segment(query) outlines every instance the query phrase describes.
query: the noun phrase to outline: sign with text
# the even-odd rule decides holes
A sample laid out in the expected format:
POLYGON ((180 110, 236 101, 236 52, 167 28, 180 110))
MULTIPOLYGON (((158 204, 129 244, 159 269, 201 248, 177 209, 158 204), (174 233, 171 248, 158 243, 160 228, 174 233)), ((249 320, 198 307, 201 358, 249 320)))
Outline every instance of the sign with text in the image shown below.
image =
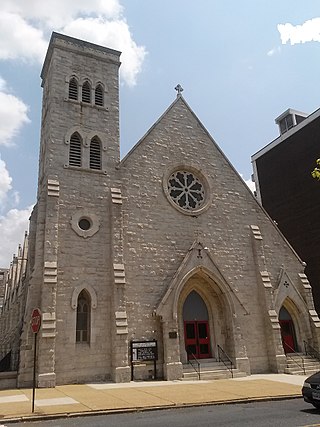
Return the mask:
POLYGON ((131 342, 131 354, 132 362, 155 361, 158 359, 157 343, 156 339, 151 341, 147 341, 131 342))

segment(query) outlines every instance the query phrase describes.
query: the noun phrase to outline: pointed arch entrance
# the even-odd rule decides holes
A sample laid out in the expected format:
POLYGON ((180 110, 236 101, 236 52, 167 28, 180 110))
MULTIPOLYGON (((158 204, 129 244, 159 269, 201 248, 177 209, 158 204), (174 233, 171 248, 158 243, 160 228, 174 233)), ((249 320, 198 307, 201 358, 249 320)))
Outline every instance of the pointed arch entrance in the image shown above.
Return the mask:
POLYGON ((210 358, 211 356, 210 334, 209 329, 209 319, 207 306, 201 296, 194 290, 189 293, 186 299, 183 306, 184 337, 185 343, 185 347, 188 359, 193 354, 197 359, 210 358))
POLYGON ((279 312, 279 321, 281 329, 281 334, 283 346, 285 353, 290 353, 298 351, 297 347, 297 343, 294 323, 290 314, 286 308, 282 306, 279 312))

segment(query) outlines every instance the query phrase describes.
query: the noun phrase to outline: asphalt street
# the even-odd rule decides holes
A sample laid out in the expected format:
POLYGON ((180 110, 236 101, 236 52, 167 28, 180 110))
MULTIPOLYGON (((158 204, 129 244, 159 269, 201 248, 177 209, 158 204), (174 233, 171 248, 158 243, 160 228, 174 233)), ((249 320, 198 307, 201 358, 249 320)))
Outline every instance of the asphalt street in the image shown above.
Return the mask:
POLYGON ((1 424, 10 427, 18 426, 33 427, 133 427, 165 427, 169 426, 182 427, 208 427, 217 426, 222 427, 226 426, 253 427, 302 427, 320 426, 320 411, 315 409, 301 399, 293 399, 289 400, 247 403, 243 404, 230 404, 198 407, 164 410, 149 411, 129 413, 76 417, 45 421, 14 423, 1 424))

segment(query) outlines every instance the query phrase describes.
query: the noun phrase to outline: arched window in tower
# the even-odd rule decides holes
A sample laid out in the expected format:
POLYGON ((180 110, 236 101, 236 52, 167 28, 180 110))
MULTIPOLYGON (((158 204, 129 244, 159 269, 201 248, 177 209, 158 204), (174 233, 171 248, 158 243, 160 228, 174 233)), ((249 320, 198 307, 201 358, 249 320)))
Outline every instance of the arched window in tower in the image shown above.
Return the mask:
POLYGON ((70 140, 69 151, 69 165, 72 166, 81 167, 82 159, 82 154, 81 139, 80 135, 76 132, 71 136, 70 140))
POLYGON ((90 296, 86 290, 82 290, 78 296, 77 307, 76 330, 76 342, 90 342, 90 323, 91 301, 90 296))
POLYGON ((95 105, 99 106, 103 106, 104 104, 104 97, 103 88, 101 84, 98 84, 95 89, 95 105))
POLYGON ((76 100, 78 100, 78 84, 77 80, 73 77, 69 82, 69 99, 76 100))
POLYGON ((101 169, 101 143, 100 139, 96 136, 91 139, 90 146, 90 169, 102 170, 101 169))
POLYGON ((91 104, 91 87, 88 81, 86 81, 83 83, 82 90, 82 102, 91 104))

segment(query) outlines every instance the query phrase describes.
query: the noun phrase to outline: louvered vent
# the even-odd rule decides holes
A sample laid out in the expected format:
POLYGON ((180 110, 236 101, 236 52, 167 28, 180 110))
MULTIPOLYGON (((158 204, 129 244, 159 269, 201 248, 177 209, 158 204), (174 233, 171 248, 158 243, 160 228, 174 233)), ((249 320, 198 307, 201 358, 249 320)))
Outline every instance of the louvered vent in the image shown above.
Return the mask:
POLYGON ((96 137, 95 137, 91 140, 90 147, 90 169, 102 170, 101 169, 101 144, 100 140, 96 137))
POLYGON ((99 106, 103 106, 104 101, 103 96, 103 89, 101 85, 100 84, 96 86, 95 93, 95 105, 99 106))
POLYGON ((69 165, 74 166, 81 167, 81 140, 79 134, 76 133, 71 136, 70 142, 69 159, 69 165))
POLYGON ((89 82, 85 81, 82 87, 82 102, 89 103, 91 103, 91 88, 89 82))
POLYGON ((72 78, 69 83, 69 99, 76 100, 78 100, 78 84, 75 78, 72 78))

